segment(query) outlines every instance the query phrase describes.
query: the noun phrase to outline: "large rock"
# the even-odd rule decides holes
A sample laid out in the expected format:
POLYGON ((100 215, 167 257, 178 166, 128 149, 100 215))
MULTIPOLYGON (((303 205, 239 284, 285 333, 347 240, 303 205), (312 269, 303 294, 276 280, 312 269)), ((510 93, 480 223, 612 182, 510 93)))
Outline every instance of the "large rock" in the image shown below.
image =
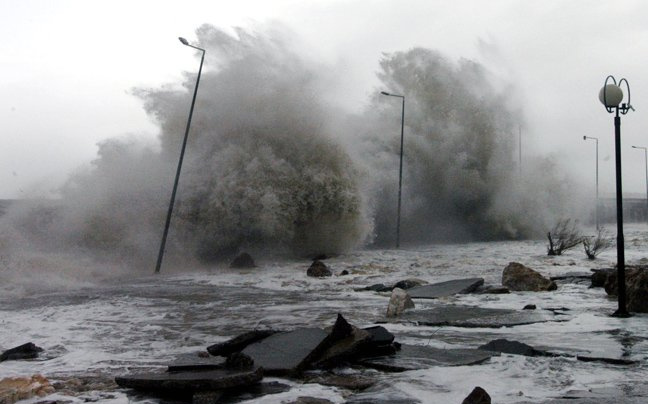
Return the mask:
POLYGON ((473 390, 463 401, 462 404, 491 404, 491 398, 487 392, 481 387, 477 386, 473 390))
POLYGON ((255 268, 256 266, 254 261, 250 254, 244 252, 235 257, 231 264, 230 263, 230 268, 255 268))
POLYGON ((421 298, 434 299, 459 294, 464 294, 469 293, 475 290, 480 286, 484 284, 484 278, 469 278, 467 279, 457 279, 423 286, 419 286, 409 289, 407 293, 413 298, 421 298))
POLYGON ((516 291, 549 291, 556 290, 557 286, 555 282, 543 276, 539 273, 519 263, 511 262, 505 268, 502 275, 502 284, 511 290, 516 291))
POLYGON ((314 277, 327 277, 332 276, 332 271, 322 262, 316 259, 307 270, 307 276, 314 277))
POLYGON ((247 346, 242 352, 252 358, 256 366, 261 366, 264 370, 265 374, 278 376, 299 374, 314 359, 328 335, 324 330, 317 328, 302 328, 291 332, 278 333, 247 346))
POLYGON ((0 403, 5 404, 12 404, 18 401, 29 399, 35 397, 42 397, 54 393, 54 389, 46 378, 41 375, 37 374, 30 377, 10 377, 0 380, 0 403))
POLYGON ((0 362, 7 360, 11 360, 32 359, 36 358, 43 349, 37 346, 34 343, 30 342, 10 349, 3 352, 0 356, 0 362))
POLYGON ((388 304, 387 313, 387 317, 396 317, 400 315, 404 310, 415 307, 414 303, 409 295, 405 290, 398 288, 394 288, 390 299, 388 304))
MULTIPOLYGON (((648 269, 643 267, 626 266, 625 270, 626 286, 626 304, 627 310, 631 312, 648 313, 648 269)), ((605 283, 605 289, 608 294, 614 296, 618 296, 617 270, 610 272, 605 283)))

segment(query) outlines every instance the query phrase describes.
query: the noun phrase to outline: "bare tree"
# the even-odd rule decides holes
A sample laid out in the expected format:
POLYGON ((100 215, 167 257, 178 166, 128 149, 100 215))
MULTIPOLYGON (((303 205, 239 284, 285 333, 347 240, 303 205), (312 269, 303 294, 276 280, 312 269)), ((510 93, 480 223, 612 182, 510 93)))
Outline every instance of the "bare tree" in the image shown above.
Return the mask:
POLYGON ((598 254, 605 249, 610 248, 613 244, 613 240, 610 236, 608 232, 603 227, 599 227, 596 236, 584 237, 582 241, 586 255, 591 260, 595 259, 598 254))
POLYGON ((576 246, 582 242, 582 237, 575 221, 573 223, 571 219, 561 219, 556 224, 547 234, 549 242, 548 251, 548 255, 553 256, 560 255, 565 251, 576 246))

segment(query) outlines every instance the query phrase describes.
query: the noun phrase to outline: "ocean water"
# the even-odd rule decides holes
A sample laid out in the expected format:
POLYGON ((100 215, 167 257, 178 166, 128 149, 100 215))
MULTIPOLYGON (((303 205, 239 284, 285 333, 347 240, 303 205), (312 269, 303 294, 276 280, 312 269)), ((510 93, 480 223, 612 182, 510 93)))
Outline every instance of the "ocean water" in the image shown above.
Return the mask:
MULTIPOLYGON (((255 269, 236 270, 221 266, 189 268, 185 271, 135 277, 103 277, 102 282, 84 279, 64 288, 50 279, 36 288, 12 277, 0 289, 0 350, 31 341, 46 349, 41 359, 30 361, 8 361, 0 363, 0 377, 41 373, 53 381, 89 374, 109 378, 142 369, 161 368, 180 354, 202 351, 208 346, 257 327, 290 328, 305 326, 330 326, 340 312, 355 326, 369 326, 383 318, 390 294, 355 292, 354 288, 412 278, 435 282, 467 277, 483 277, 486 284, 500 285, 502 269, 511 261, 518 261, 548 276, 613 266, 616 260, 616 249, 605 250, 596 261, 587 260, 581 248, 575 248, 558 257, 547 257, 545 240, 530 240, 418 246, 406 246, 400 249, 365 249, 325 260, 335 275, 322 280, 305 276, 310 261, 259 258, 255 269), (336 276, 345 269, 350 275, 336 276)), ((558 291, 541 293, 515 292, 505 295, 470 294, 432 301, 416 300, 416 310, 441 304, 460 304, 492 308, 522 309, 526 304, 535 304, 540 311, 549 308, 568 308, 556 321, 496 329, 447 327, 424 327, 406 323, 385 324, 399 342, 445 348, 475 348, 495 338, 506 338, 567 354, 561 357, 532 358, 505 354, 474 366, 438 367, 400 373, 367 372, 379 382, 361 397, 399 398, 424 403, 460 403, 475 386, 482 386, 497 403, 537 402, 575 390, 641 384, 648 378, 648 315, 640 314, 624 319, 610 317, 618 304, 601 289, 589 289, 587 283, 559 283, 558 291), (575 360, 576 354, 637 360, 639 365, 623 366, 575 360)), ((249 403, 283 403, 304 395, 322 398, 342 404, 350 397, 348 391, 322 385, 271 378, 291 385, 290 391, 245 401, 249 403)), ((626 229, 626 262, 637 263, 648 260, 648 225, 631 223, 626 229)), ((81 403, 89 397, 95 401, 116 403, 153 402, 157 400, 127 394, 125 390, 113 388, 66 399, 81 403)), ((338 369, 352 374, 359 369, 338 369)), ((29 276, 38 277, 36 269, 29 276)))

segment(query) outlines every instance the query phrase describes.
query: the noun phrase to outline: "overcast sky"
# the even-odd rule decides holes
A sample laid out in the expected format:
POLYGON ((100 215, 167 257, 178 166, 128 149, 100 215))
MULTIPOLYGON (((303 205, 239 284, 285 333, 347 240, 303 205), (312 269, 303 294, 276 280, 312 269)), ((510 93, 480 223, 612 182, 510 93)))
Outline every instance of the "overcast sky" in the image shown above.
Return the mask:
POLYGON ((614 192, 614 160, 613 121, 596 97, 608 74, 629 79, 635 111, 622 118, 624 191, 643 195, 646 189, 644 155, 630 145, 648 146, 648 63, 648 2, 637 0, 601 1, 565 0, 345 1, 268 0, 206 1, 90 1, 0 0, 0 131, 0 199, 52 194, 75 168, 89 163, 96 155, 96 144, 103 139, 135 135, 155 140, 157 129, 142 110, 142 103, 129 92, 136 87, 153 87, 181 81, 183 71, 197 71, 196 53, 178 43, 178 35, 193 40, 195 28, 206 22, 225 29, 237 26, 249 28, 277 21, 295 34, 295 46, 310 59, 343 71, 339 87, 346 90, 330 95, 350 110, 361 110, 369 94, 377 89, 376 73, 381 53, 405 50, 418 46, 436 49, 452 59, 469 58, 485 64, 498 78, 515 86, 515 96, 527 119, 523 131, 523 156, 533 154, 552 155, 567 165, 576 179, 594 183, 595 143, 583 141, 583 135, 600 137, 601 193, 614 192))

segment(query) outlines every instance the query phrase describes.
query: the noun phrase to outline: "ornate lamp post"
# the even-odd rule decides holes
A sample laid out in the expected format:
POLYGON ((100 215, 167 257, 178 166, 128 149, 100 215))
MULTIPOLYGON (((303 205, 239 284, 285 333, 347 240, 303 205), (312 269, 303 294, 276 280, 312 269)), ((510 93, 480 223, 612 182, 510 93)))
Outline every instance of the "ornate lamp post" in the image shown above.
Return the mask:
POLYGON ((165 224, 157 261, 155 271, 155 273, 159 273, 161 266, 167 237, 173 210, 180 175, 189 132, 193 112, 201 74, 205 54, 205 50, 192 45, 184 38, 178 37, 181 43, 187 46, 198 50, 202 52, 201 60, 198 74, 192 100, 188 119, 185 132, 178 164, 173 188, 170 201, 165 224))
POLYGON ((615 139, 616 183, 617 225, 617 273, 618 295, 618 310, 612 315, 616 317, 629 317, 626 307, 625 262, 624 251, 622 196, 621 153, 621 123, 620 114, 625 115, 632 109, 630 91, 628 82, 624 77, 619 81, 618 86, 614 77, 610 75, 606 79, 604 84, 599 93, 599 99, 603 104, 609 113, 614 113, 615 139), (624 94, 620 86, 625 83, 627 91, 627 102, 623 103, 624 94))
POLYGON ((402 98, 401 132, 400 143, 400 153, 399 174, 398 197, 397 221, 396 234, 396 248, 399 248, 400 244, 400 230, 401 208, 402 183, 403 161, 403 154, 404 132, 404 121, 405 101, 405 97, 402 95, 398 95, 389 93, 382 91, 381 94, 387 96, 402 98))
POLYGON ((597 231, 600 227, 599 210, 599 174, 598 151, 598 147, 599 139, 595 137, 583 136, 583 138, 585 141, 589 139, 591 140, 595 140, 596 144, 596 225, 597 231))

